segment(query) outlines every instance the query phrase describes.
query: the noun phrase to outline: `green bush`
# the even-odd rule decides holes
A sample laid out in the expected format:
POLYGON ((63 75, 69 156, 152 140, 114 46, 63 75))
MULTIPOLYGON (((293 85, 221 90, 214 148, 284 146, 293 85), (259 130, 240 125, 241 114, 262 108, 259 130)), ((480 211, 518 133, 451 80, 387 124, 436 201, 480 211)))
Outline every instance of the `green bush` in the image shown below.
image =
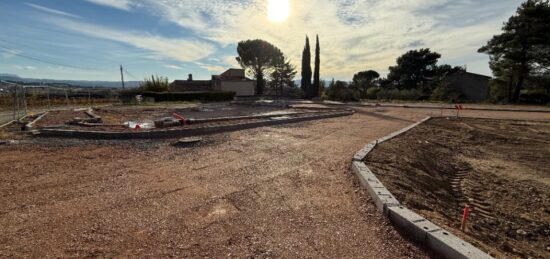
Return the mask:
POLYGON ((421 90, 413 89, 406 89, 402 90, 396 89, 382 89, 378 92, 377 97, 377 99, 386 100, 397 100, 412 101, 416 101, 421 99, 423 95, 421 90))
POLYGON ((378 97, 378 93, 382 90, 380 88, 376 87, 370 87, 372 88, 368 88, 366 95, 367 98, 370 99, 376 99, 378 97))
POLYGON ((120 98, 124 100, 130 100, 134 99, 136 95, 140 95, 144 97, 150 97, 155 99, 155 102, 178 101, 193 101, 212 102, 216 102, 229 101, 233 100, 236 94, 235 92, 154 92, 134 90, 132 91, 125 91, 120 93, 120 98))
POLYGON ((155 78, 152 74, 151 79, 145 78, 143 82, 141 82, 139 88, 141 91, 160 92, 164 92, 168 91, 169 87, 168 79, 167 77, 157 76, 155 78))
POLYGON ((539 104, 546 104, 550 102, 550 97, 548 93, 547 94, 545 89, 539 88, 541 89, 530 89, 522 91, 520 95, 520 102, 524 103, 539 104))
POLYGON ((507 102, 508 100, 508 92, 509 84, 506 82, 502 80, 498 79, 494 79, 489 82, 489 97, 490 101, 497 102, 507 102))
POLYGON ((340 81, 332 82, 327 92, 327 96, 329 100, 346 102, 347 101, 359 101, 360 93, 356 90, 351 88, 348 83, 340 81))

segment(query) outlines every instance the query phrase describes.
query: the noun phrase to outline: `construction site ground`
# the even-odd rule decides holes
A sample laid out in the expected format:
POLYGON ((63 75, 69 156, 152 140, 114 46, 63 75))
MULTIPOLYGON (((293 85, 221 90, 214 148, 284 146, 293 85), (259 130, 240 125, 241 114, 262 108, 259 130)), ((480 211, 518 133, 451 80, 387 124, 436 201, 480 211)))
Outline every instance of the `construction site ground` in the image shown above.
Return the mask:
POLYGON ((437 118, 424 123, 402 135, 378 146, 366 159, 366 163, 369 167, 403 204, 497 257, 540 258, 550 258, 550 122, 526 122, 511 120, 437 118), (465 204, 469 204, 472 210, 470 219, 464 232, 460 231, 462 215, 465 204))
MULTIPOLYGON (((356 113, 351 116, 205 136, 201 144, 191 148, 179 148, 169 145, 176 140, 93 141, 89 140, 22 137, 12 132, 2 132, 3 137, 19 136, 18 141, 0 145, 0 257, 238 257, 425 258, 431 255, 402 236, 378 211, 349 168, 349 162, 354 153, 367 143, 413 123, 427 116, 440 114, 440 110, 395 108, 356 108, 356 113)), ((461 115, 502 118, 550 119, 549 113, 465 111, 461 115)), ((453 111, 443 111, 447 115, 453 115, 453 111)))

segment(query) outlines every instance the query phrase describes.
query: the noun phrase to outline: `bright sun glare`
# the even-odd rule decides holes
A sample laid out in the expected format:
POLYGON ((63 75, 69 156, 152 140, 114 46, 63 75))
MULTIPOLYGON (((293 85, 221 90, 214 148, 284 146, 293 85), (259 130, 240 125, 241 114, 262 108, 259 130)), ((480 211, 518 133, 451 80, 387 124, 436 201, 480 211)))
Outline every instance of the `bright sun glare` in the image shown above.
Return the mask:
POLYGON ((268 5, 268 19, 274 22, 283 22, 287 20, 290 14, 290 7, 289 0, 269 0, 268 5))

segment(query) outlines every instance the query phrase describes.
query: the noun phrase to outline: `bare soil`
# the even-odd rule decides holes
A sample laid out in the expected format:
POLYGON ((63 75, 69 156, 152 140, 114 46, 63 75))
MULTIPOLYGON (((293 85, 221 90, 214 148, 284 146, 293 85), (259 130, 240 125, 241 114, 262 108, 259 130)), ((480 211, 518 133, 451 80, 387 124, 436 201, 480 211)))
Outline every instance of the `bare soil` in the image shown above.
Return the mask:
POLYGON ((63 126, 67 122, 72 120, 76 118, 91 118, 84 111, 80 110, 61 110, 59 111, 51 111, 43 117, 38 121, 37 121, 35 125, 36 127, 53 126, 63 126))
MULTIPOLYGON (((176 140, 103 141, 33 138, 28 136, 19 143, 0 146, 0 257, 205 257, 378 258, 426 258, 430 255, 398 233, 378 211, 349 168, 351 156, 366 143, 404 127, 435 112, 427 109, 377 108, 359 108, 354 116, 247 130, 204 137, 201 144, 192 148, 178 148, 170 145, 176 140)), ((549 119, 546 113, 467 112, 468 116, 520 117, 538 119, 549 119)))
POLYGON ((451 119, 433 119, 392 140, 381 144, 366 158, 366 163, 396 197, 408 207, 441 225, 497 257, 550 258, 550 123, 503 120, 453 118, 451 119), (467 203, 473 207, 471 219, 465 233, 459 230, 463 207, 467 203))
POLYGON ((93 110, 97 115, 101 116, 106 124, 122 124, 127 121, 131 120, 136 121, 151 120, 160 119, 166 117, 172 117, 174 112, 187 118, 192 118, 196 119, 220 117, 257 115, 275 112, 293 112, 293 109, 283 109, 279 107, 260 106, 237 105, 226 103, 213 103, 211 104, 197 105, 193 107, 187 107, 183 108, 175 107, 167 109, 166 108, 150 107, 112 107, 100 108, 93 110))

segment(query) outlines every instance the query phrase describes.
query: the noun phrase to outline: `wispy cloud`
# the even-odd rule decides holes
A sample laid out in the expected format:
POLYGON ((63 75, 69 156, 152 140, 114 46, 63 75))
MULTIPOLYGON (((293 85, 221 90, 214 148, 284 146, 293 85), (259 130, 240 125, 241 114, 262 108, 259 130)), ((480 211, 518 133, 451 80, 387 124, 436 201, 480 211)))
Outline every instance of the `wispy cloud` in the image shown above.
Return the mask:
POLYGON ((196 62, 197 65, 206 70, 211 72, 220 73, 226 70, 228 68, 226 67, 214 64, 210 64, 198 62, 196 62))
POLYGON ((24 4, 35 9, 46 12, 52 14, 59 15, 72 18, 80 18, 80 16, 58 10, 50 8, 35 4, 30 3, 26 3, 24 4))
POLYGON ((348 78, 355 72, 366 69, 375 69, 383 73, 387 71, 388 66, 394 64, 397 57, 409 49, 421 47, 429 47, 439 52, 448 60, 456 60, 462 57, 479 60, 487 60, 486 55, 477 54, 476 50, 498 31, 503 21, 511 15, 517 5, 516 0, 488 0, 483 2, 468 0, 372 0, 368 1, 356 0, 325 0, 291 1, 292 15, 286 23, 272 23, 267 18, 267 0, 216 0, 212 1, 194 0, 181 1, 177 0, 143 0, 153 14, 163 17, 200 36, 226 46, 235 45, 239 40, 261 38, 273 43, 282 49, 299 68, 305 35, 309 34, 312 39, 318 33, 321 40, 323 72, 325 76, 348 78), (491 15, 482 15, 487 11, 491 15))
POLYGON ((131 8, 132 2, 129 0, 84 0, 95 4, 96 4, 110 7, 126 11, 129 11, 131 8))
POLYGON ((87 23, 58 18, 50 18, 43 20, 46 22, 64 29, 92 37, 123 43, 135 47, 150 51, 149 57, 155 59, 163 59, 185 61, 195 61, 206 57, 212 54, 215 50, 213 45, 203 41, 195 39, 191 39, 169 38, 151 34, 147 32, 122 30, 105 27, 87 23))
POLYGON ((181 70, 184 68, 182 66, 167 64, 166 64, 162 66, 164 66, 164 67, 172 69, 181 70))
MULTIPOLYGON (((477 49, 499 31, 504 21, 513 13, 519 4, 517 0, 309 0, 290 0, 291 14, 287 22, 273 23, 267 17, 267 0, 80 0, 133 13, 126 13, 128 20, 96 21, 83 15, 86 19, 70 19, 78 16, 35 4, 26 5, 54 15, 38 18, 40 27, 45 23, 74 33, 108 41, 114 52, 123 52, 126 47, 139 59, 152 59, 163 72, 177 74, 179 69, 200 70, 205 74, 222 72, 228 67, 238 66, 235 60, 237 43, 242 40, 253 39, 264 39, 279 47, 299 70, 305 35, 309 35, 313 46, 315 35, 319 34, 321 42, 321 73, 324 78, 350 79, 356 72, 372 68, 384 75, 399 55, 410 49, 428 47, 442 54, 442 61, 455 65, 467 64, 470 71, 488 74, 487 56, 477 53, 477 49), (131 19, 139 19, 147 13, 157 18, 148 17, 137 24, 134 30, 128 29, 132 23, 131 19), (150 20, 158 23, 151 34, 150 20), (197 66, 186 65, 193 61, 197 66), (147 31, 141 31, 138 26, 147 31)), ((4 52, 1 57, 10 58, 14 53, 4 52)), ((152 70, 150 66, 142 70, 152 70)))
POLYGON ((2 48, 3 51, 2 54, 1 54, 4 59, 9 59, 13 57, 18 55, 19 54, 23 53, 23 51, 12 49, 2 48))
POLYGON ((34 66, 27 65, 23 66, 19 65, 13 65, 13 67, 19 70, 35 70, 38 69, 34 66))

